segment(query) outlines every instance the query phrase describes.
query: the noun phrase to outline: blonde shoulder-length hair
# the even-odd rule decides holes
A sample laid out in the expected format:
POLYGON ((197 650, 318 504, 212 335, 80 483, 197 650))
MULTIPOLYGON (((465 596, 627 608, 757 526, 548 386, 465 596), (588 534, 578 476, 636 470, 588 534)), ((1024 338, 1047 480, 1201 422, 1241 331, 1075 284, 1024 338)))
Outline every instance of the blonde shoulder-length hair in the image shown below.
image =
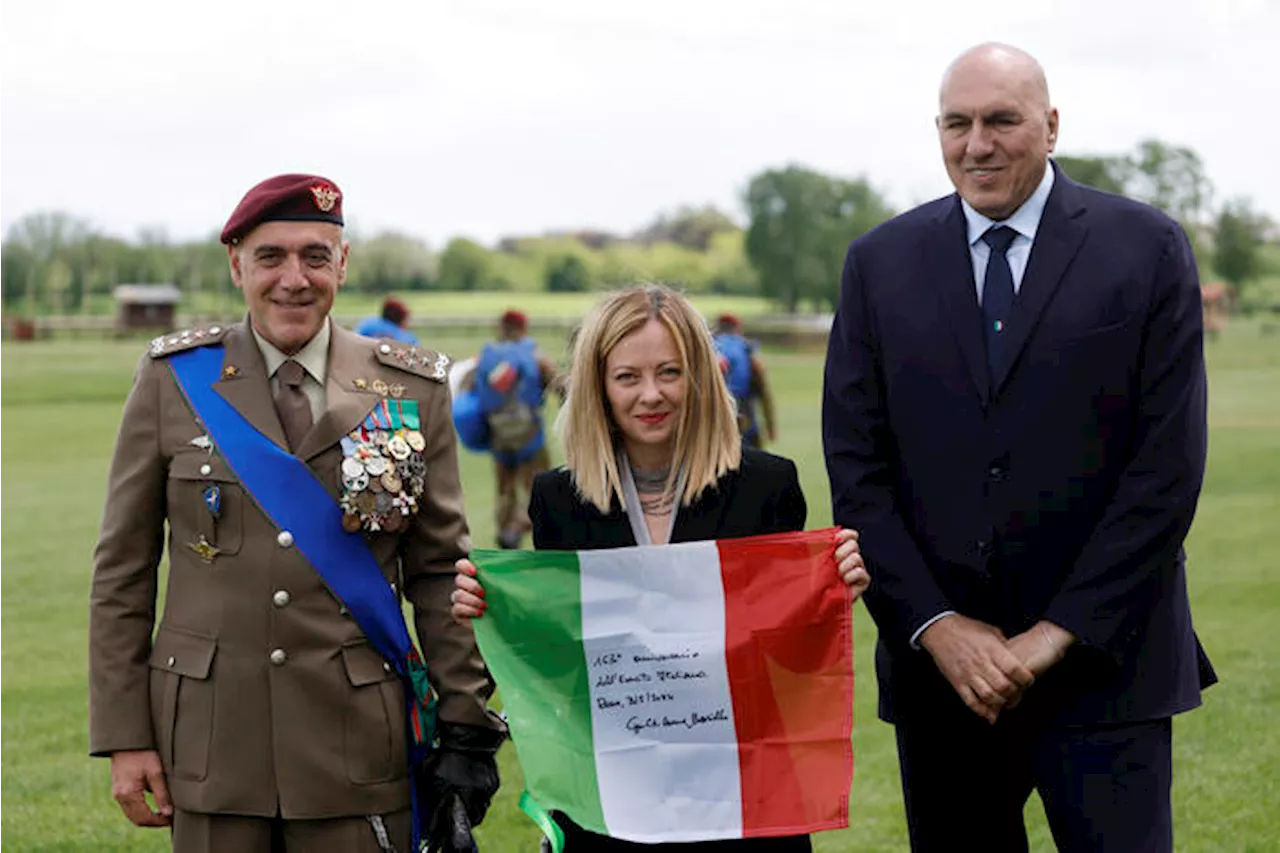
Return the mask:
POLYGON ((565 452, 565 463, 581 496, 603 512, 609 513, 613 499, 623 500, 616 453, 621 439, 606 396, 604 365, 609 354, 626 337, 643 327, 652 318, 666 326, 675 342, 686 383, 682 413, 676 428, 674 455, 668 487, 685 471, 685 485, 679 500, 685 507, 741 463, 741 441, 737 423, 736 405, 726 385, 706 322, 683 295, 664 285, 646 284, 633 286, 606 295, 585 318, 573 345, 568 396, 556 422, 565 452))

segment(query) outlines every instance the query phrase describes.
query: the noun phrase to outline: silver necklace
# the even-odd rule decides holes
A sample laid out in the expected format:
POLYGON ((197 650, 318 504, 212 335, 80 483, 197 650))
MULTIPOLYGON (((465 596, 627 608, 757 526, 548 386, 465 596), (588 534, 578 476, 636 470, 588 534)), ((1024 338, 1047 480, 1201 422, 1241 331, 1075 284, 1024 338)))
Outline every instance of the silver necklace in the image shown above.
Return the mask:
POLYGON ((631 474, 636 489, 638 501, 644 515, 656 517, 670 516, 674 503, 674 494, 668 489, 671 466, 668 465, 660 469, 648 471, 631 466, 631 474))
POLYGON ((672 466, 668 465, 663 468, 651 471, 644 470, 631 466, 631 472, 638 493, 657 494, 666 490, 672 466))

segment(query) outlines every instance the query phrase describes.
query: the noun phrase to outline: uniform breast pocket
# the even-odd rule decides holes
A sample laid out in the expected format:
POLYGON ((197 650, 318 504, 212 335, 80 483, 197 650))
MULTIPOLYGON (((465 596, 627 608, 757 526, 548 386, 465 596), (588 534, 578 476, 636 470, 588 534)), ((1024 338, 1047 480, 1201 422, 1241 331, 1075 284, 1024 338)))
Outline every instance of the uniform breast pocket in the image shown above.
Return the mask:
POLYGON ((180 545, 196 546, 203 540, 220 554, 233 555, 239 552, 243 541, 243 527, 246 497, 241 485, 221 458, 202 451, 174 455, 169 466, 167 510, 174 541, 180 545))
POLYGON ((176 777, 202 781, 207 776, 214 715, 214 684, 210 677, 216 649, 216 638, 162 625, 157 633, 151 654, 150 701, 157 746, 165 769, 176 777))
POLYGON ((403 689, 398 677, 375 650, 365 642, 342 647, 341 654, 344 668, 351 690, 351 697, 346 706, 344 726, 345 760, 350 780, 356 784, 370 784, 390 781, 405 776, 408 771, 406 733, 407 713, 403 689))

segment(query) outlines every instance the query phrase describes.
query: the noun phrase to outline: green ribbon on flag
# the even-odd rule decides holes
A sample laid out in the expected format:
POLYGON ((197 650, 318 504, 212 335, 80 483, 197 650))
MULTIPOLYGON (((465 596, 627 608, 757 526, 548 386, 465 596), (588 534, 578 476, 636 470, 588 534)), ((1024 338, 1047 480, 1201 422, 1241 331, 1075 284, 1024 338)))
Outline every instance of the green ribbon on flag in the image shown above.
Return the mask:
POLYGON ((518 805, 521 810, 540 828, 544 835, 550 842, 552 853, 562 853, 564 846, 564 837, 562 831, 544 807, 533 798, 527 790, 522 792, 518 805))

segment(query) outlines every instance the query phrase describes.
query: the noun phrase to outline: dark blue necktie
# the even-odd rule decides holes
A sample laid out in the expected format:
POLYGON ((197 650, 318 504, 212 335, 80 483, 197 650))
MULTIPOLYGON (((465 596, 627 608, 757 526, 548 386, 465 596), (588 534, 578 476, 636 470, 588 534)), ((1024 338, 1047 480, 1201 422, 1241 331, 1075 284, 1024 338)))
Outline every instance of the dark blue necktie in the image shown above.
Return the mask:
POLYGON ((990 251, 984 279, 982 298, 982 309, 988 364, 993 382, 999 374, 1003 356, 1003 341, 1007 334, 1007 326, 1014 299, 1014 285, 1012 273, 1006 254, 1010 245, 1017 235, 1017 231, 997 224, 985 232, 981 239, 989 246, 990 251))

